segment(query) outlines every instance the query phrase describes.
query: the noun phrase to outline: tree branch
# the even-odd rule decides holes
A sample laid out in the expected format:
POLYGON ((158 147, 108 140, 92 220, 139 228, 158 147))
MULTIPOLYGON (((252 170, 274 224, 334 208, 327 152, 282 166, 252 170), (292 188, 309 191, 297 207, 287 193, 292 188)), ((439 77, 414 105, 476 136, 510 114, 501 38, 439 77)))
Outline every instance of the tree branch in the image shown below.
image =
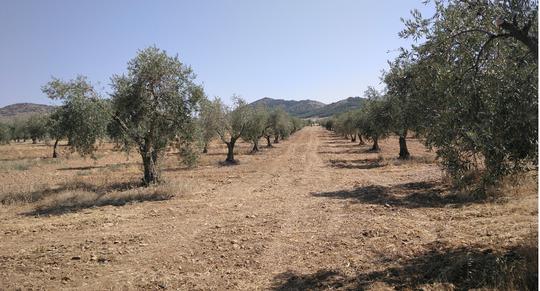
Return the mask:
POLYGON ((505 20, 504 19, 499 26, 510 34, 514 38, 522 43, 526 46, 537 60, 538 54, 538 41, 537 37, 529 35, 529 30, 531 26, 530 21, 525 24, 521 30, 518 26, 517 22, 515 20, 511 23, 505 20))
POLYGON ((475 75, 478 73, 479 67, 480 59, 486 47, 494 40, 498 38, 507 37, 511 37, 511 35, 507 33, 505 34, 499 34, 490 36, 486 42, 481 46, 480 50, 477 55, 474 63, 475 75))

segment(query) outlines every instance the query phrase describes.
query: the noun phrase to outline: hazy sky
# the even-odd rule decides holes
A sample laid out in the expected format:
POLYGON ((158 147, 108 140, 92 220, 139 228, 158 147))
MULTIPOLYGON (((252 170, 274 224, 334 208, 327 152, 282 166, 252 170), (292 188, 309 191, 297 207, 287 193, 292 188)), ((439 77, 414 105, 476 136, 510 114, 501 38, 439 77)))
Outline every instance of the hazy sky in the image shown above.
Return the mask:
POLYGON ((250 101, 265 97, 289 99, 313 99, 328 103, 350 96, 361 96, 368 85, 380 86, 380 71, 388 66, 386 61, 397 55, 395 49, 411 43, 396 36, 403 27, 399 17, 409 17, 409 11, 415 7, 427 13, 431 10, 419 1, 370 1, 352 0, 302 1, 284 0, 204 1, 200 0, 184 1, 79 1, 3 0, 0 11, 0 106, 18 102, 52 103, 39 89, 53 76, 68 79, 83 73, 107 94, 111 75, 125 72, 127 61, 135 56, 138 49, 153 45, 166 50, 169 54, 178 54, 185 64, 191 65, 209 96, 220 96, 226 99, 235 92, 250 101))

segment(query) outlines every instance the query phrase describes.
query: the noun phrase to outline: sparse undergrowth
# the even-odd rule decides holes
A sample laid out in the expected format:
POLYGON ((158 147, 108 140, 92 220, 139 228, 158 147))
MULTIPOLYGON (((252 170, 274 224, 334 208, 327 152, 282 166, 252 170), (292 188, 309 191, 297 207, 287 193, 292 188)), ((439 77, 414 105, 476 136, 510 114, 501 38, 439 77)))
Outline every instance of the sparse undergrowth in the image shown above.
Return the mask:
POLYGON ((72 212, 87 208, 104 206, 108 205, 117 206, 122 206, 128 203, 148 201, 157 201, 168 200, 174 197, 177 190, 168 185, 156 185, 158 186, 140 187, 123 191, 114 191, 101 194, 94 192, 79 190, 64 192, 54 196, 45 198, 34 210, 28 213, 30 215, 47 215, 60 214, 68 212, 72 212))
POLYGON ((472 289, 491 290, 537 290, 538 282, 538 259, 537 234, 534 233, 517 246, 508 250, 496 251, 490 248, 462 247, 453 249, 438 245, 432 245, 427 252, 418 254, 394 267, 387 268, 383 271, 361 273, 355 276, 350 276, 338 270, 322 269, 312 274, 300 274, 290 271, 277 275, 272 289, 277 290, 382 290, 393 288, 408 290, 468 290, 472 289))
POLYGON ((142 183, 135 181, 123 183, 115 183, 98 186, 76 179, 75 181, 51 188, 46 188, 30 192, 16 193, 9 193, 0 195, 0 202, 5 205, 26 204, 35 205, 33 210, 25 213, 29 215, 43 215, 60 214, 70 212, 74 212, 86 208, 96 207, 108 205, 119 206, 134 202, 153 201, 169 200, 186 187, 179 184, 164 183, 147 187, 143 187, 142 183))

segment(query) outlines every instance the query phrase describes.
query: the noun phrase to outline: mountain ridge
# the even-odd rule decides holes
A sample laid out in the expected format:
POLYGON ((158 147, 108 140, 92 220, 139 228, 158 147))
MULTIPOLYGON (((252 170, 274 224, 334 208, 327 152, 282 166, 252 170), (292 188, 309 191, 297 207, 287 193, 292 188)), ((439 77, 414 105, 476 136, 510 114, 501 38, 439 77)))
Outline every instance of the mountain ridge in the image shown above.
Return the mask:
MULTIPOLYGON (((310 99, 296 100, 289 100, 265 97, 249 103, 253 106, 264 106, 270 109, 274 109, 280 107, 293 116, 301 118, 320 118, 327 117, 344 112, 360 108, 366 99, 361 97, 349 97, 339 101, 328 104, 315 100, 310 99)), ((7 105, 0 108, 0 120, 10 120, 22 118, 26 118, 32 115, 50 113, 57 106, 34 103, 24 102, 7 105)))
POLYGON ((308 99, 302 100, 291 100, 277 99, 265 97, 250 103, 253 106, 264 106, 268 108, 272 109, 280 107, 284 109, 288 113, 294 116, 300 116, 308 114, 313 111, 314 111, 327 105, 323 103, 318 101, 308 99))
POLYGON ((52 112, 55 106, 35 103, 31 103, 25 102, 27 103, 16 103, 4 106, 0 108, 0 120, 9 120, 13 119, 26 118, 32 115, 39 114, 44 114, 52 112))
POLYGON ((276 99, 268 97, 264 97, 249 104, 253 106, 265 106, 271 109, 280 107, 288 113, 296 117, 305 118, 320 118, 327 117, 344 112, 361 108, 366 99, 361 97, 356 96, 354 97, 350 97, 328 104, 323 103, 319 101, 309 99, 299 100, 292 100, 276 99))

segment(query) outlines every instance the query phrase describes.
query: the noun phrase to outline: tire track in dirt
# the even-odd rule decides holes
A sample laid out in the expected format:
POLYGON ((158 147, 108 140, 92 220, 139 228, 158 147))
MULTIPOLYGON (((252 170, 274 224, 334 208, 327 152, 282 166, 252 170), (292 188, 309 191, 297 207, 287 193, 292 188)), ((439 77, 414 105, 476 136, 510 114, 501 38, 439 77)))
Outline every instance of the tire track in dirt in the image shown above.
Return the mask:
POLYGON ((320 251, 314 242, 323 243, 328 235, 333 233, 338 226, 329 214, 323 212, 325 201, 314 199, 311 194, 317 191, 329 184, 333 184, 334 175, 325 169, 325 165, 318 153, 321 142, 319 128, 308 128, 303 131, 296 142, 290 145, 289 151, 283 156, 281 164, 287 163, 290 167, 288 172, 284 173, 278 185, 283 185, 273 193, 267 193, 267 195, 278 195, 280 203, 270 206, 276 210, 279 223, 279 231, 272 236, 269 246, 261 258, 265 267, 261 273, 261 281, 268 286, 275 275, 294 268, 305 267, 311 264, 305 261, 305 255, 310 252, 320 251))

